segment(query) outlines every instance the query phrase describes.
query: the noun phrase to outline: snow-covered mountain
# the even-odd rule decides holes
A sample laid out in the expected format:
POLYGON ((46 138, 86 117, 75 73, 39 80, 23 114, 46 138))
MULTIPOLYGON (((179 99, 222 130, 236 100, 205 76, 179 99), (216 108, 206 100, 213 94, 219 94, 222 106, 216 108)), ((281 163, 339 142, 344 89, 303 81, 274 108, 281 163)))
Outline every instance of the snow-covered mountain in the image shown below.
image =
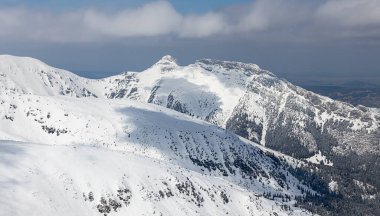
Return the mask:
POLYGON ((296 198, 304 197, 309 193, 317 195, 307 182, 302 184, 303 179, 295 175, 301 162, 286 156, 263 149, 251 142, 210 124, 158 106, 126 100, 111 100, 92 98, 77 99, 69 97, 24 95, 10 92, 1 94, 1 115, 0 134, 0 178, 0 215, 94 215, 102 213, 113 215, 131 214, 136 215, 249 215, 306 215, 311 213, 294 206, 296 198))
POLYGON ((150 68, 140 73, 126 73, 105 79, 108 87, 106 92, 100 96, 105 96, 109 98, 129 98, 161 105, 216 124, 251 140, 292 154, 294 149, 287 150, 290 142, 297 146, 299 153, 295 154, 301 157, 309 157, 321 150, 326 154, 322 146, 321 139, 331 138, 325 144, 331 153, 342 154, 353 151, 359 154, 374 151, 380 150, 380 140, 375 136, 379 131, 380 115, 372 109, 361 106, 356 107, 321 96, 305 90, 277 77, 270 72, 260 69, 257 65, 234 62, 210 60, 201 60, 191 65, 183 67, 177 65, 174 59, 169 56, 166 56, 150 68), (356 145, 359 139, 362 145, 356 145))
POLYGON ((51 67, 37 60, 10 56, 0 56, 0 82, 2 91, 11 89, 17 92, 40 95, 67 95, 77 97, 127 98, 160 105, 208 121, 253 141, 301 157, 310 157, 320 151, 324 154, 347 154, 353 152, 360 154, 380 150, 380 141, 376 135, 379 131, 380 114, 373 109, 360 106, 356 107, 321 96, 305 90, 277 77, 271 73, 260 68, 256 65, 237 62, 210 60, 201 60, 188 66, 179 66, 171 56, 165 56, 153 66, 142 72, 126 72, 119 75, 99 80, 84 79, 69 72, 51 67), (294 153, 293 149, 289 149, 289 141, 298 149, 299 153, 294 153))
MULTIPOLYGON (((180 66, 172 56, 166 56, 143 72, 129 72, 99 80, 86 79, 69 72, 51 67, 37 60, 11 56, 0 56, 0 88, 3 94, 0 116, 2 120, 0 138, 29 143, 68 144, 85 144, 100 146, 117 151, 126 152, 156 160, 173 163, 182 168, 202 174, 206 172, 230 182, 238 188, 254 191, 267 191, 267 189, 247 186, 256 180, 246 182, 245 169, 254 170, 258 167, 271 167, 266 154, 259 153, 259 147, 245 140, 235 141, 237 137, 202 121, 206 121, 262 145, 308 162, 316 163, 314 171, 321 181, 313 182, 309 178, 301 181, 308 185, 322 185, 316 191, 322 194, 333 192, 333 196, 323 201, 317 200, 315 204, 325 210, 348 212, 365 203, 377 206, 380 188, 379 172, 380 154, 380 114, 377 110, 361 106, 356 107, 312 93, 279 78, 254 64, 206 59, 187 66, 180 66), (264 156, 263 162, 257 166, 250 160, 257 160, 256 154, 264 156), (229 166, 240 170, 241 174, 233 178, 229 166), (236 151, 235 145, 244 146, 238 151, 231 154, 241 159, 223 155, 236 151), (159 105, 163 108, 137 103, 130 100, 159 105), (173 115, 180 123, 166 119, 173 115), (205 128, 206 133, 192 128, 205 128), (61 95, 81 98, 57 97, 61 95), (329 207, 325 204, 338 202, 329 207), (168 111, 166 107, 179 112, 168 111), (185 114, 191 117, 185 117, 177 112, 185 114), (325 192, 326 185, 331 187, 325 192), (348 200, 343 202, 340 196, 348 200), (191 122, 190 126, 185 122, 191 122)), ((362 214, 375 215, 380 209, 374 208, 362 214)), ((291 187, 285 193, 297 194, 296 190, 291 187)), ((285 170, 291 165, 280 160, 285 170)), ((296 178, 307 175, 293 172, 296 178)), ((269 174, 269 179, 276 179, 277 174, 269 174)), ((257 210, 261 207, 252 207, 257 210)))

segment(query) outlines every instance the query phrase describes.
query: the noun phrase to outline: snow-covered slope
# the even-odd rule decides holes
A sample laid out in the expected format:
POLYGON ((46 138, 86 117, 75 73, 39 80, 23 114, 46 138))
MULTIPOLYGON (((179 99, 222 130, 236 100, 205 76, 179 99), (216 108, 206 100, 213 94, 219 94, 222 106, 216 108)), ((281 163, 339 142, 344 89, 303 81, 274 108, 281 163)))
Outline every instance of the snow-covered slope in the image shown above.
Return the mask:
POLYGON ((241 96, 245 93, 246 85, 252 78, 255 73, 261 74, 262 72, 257 65, 231 62, 221 62, 220 66, 212 66, 210 60, 203 60, 191 65, 185 67, 177 65, 176 61, 171 56, 165 56, 151 67, 144 71, 139 73, 129 72, 116 76, 105 79, 108 86, 113 86, 104 93, 107 98, 130 98, 161 105, 203 119, 221 126, 225 126, 226 121, 238 103, 241 96))
POLYGON ((314 191, 291 174, 297 169, 298 160, 264 151, 255 144, 236 136, 210 124, 158 106, 140 103, 128 100, 108 100, 92 98, 75 99, 70 97, 21 95, 17 93, 2 93, 0 99, 0 114, 8 117, 0 119, 0 164, 0 195, 0 215, 68 215, 93 215, 97 213, 148 215, 241 215, 270 215, 276 213, 280 215, 304 215, 310 213, 294 206, 295 198, 304 196, 314 191))
POLYGON ((51 67, 40 61, 29 57, 18 57, 6 55, 0 55, 0 91, 13 91, 26 94, 49 95, 67 95, 77 97, 82 97, 93 96, 93 94, 83 86, 89 85, 92 81, 78 76, 70 72, 63 70, 51 67))
POLYGON ((0 178, 1 185, 0 192, 0 215, 101 215, 109 213, 113 215, 222 215, 228 214, 233 215, 270 215, 274 213, 281 215, 310 215, 307 211, 292 207, 287 212, 282 205, 292 205, 293 201, 282 203, 280 197, 277 202, 264 198, 252 191, 215 176, 210 176, 167 162, 118 151, 112 151, 101 148, 82 146, 57 146, 1 141, 0 146, 0 169, 2 174, 0 178))

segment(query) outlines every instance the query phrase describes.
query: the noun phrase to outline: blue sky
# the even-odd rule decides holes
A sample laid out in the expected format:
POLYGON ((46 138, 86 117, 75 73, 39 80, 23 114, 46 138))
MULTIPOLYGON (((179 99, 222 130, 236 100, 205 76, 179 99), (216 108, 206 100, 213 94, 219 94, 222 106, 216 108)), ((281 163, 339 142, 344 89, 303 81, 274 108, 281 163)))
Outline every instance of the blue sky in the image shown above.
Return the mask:
POLYGON ((255 63, 285 78, 298 83, 327 82, 340 82, 356 80, 380 83, 380 65, 377 60, 380 55, 380 0, 322 0, 318 1, 306 0, 242 0, 230 1, 226 0, 156 1, 132 0, 128 1, 116 0, 109 1, 105 0, 35 0, 31 1, 11 0, 0 0, 0 53, 38 58, 54 66, 64 68, 88 77, 99 77, 111 75, 127 70, 138 71, 148 67, 164 55, 171 54, 182 64, 189 64, 200 58, 211 58, 255 63))

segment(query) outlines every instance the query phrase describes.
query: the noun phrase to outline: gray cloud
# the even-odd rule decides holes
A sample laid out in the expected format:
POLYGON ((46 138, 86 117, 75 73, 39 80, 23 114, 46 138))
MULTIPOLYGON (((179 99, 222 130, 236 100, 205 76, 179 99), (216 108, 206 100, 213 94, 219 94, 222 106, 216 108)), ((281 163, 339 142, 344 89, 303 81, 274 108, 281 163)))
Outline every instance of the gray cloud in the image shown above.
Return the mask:
POLYGON ((6 8, 0 9, 0 38, 12 40, 29 40, 59 42, 86 42, 135 37, 151 37, 168 35, 180 38, 201 38, 213 36, 248 35, 253 38, 261 36, 266 38, 279 39, 285 35, 292 35, 295 40, 301 39, 297 37, 314 35, 314 39, 321 36, 330 37, 380 37, 380 0, 334 0, 324 1, 294 0, 256 0, 237 9, 232 13, 226 9, 218 11, 212 11, 202 14, 180 14, 168 1, 160 1, 149 3, 137 8, 109 12, 92 9, 64 12, 39 11, 26 8, 6 8))

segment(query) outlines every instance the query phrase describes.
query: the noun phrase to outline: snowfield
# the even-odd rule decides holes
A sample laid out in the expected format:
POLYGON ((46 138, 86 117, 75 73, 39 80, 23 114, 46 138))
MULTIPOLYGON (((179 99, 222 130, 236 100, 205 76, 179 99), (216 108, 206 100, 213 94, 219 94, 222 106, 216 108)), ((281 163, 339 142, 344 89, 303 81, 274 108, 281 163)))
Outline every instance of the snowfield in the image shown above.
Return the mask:
POLYGON ((177 165, 133 154, 96 147, 80 146, 57 146, 4 141, 0 141, 0 169, 2 174, 0 178, 1 185, 0 192, 0 215, 101 215, 99 210, 103 209, 105 214, 109 211, 113 215, 224 215, 228 213, 232 215, 270 215, 275 212, 281 215, 306 215, 310 213, 292 207, 292 211, 285 211, 275 201, 264 199, 252 192, 215 176, 211 176, 185 169, 177 165))

